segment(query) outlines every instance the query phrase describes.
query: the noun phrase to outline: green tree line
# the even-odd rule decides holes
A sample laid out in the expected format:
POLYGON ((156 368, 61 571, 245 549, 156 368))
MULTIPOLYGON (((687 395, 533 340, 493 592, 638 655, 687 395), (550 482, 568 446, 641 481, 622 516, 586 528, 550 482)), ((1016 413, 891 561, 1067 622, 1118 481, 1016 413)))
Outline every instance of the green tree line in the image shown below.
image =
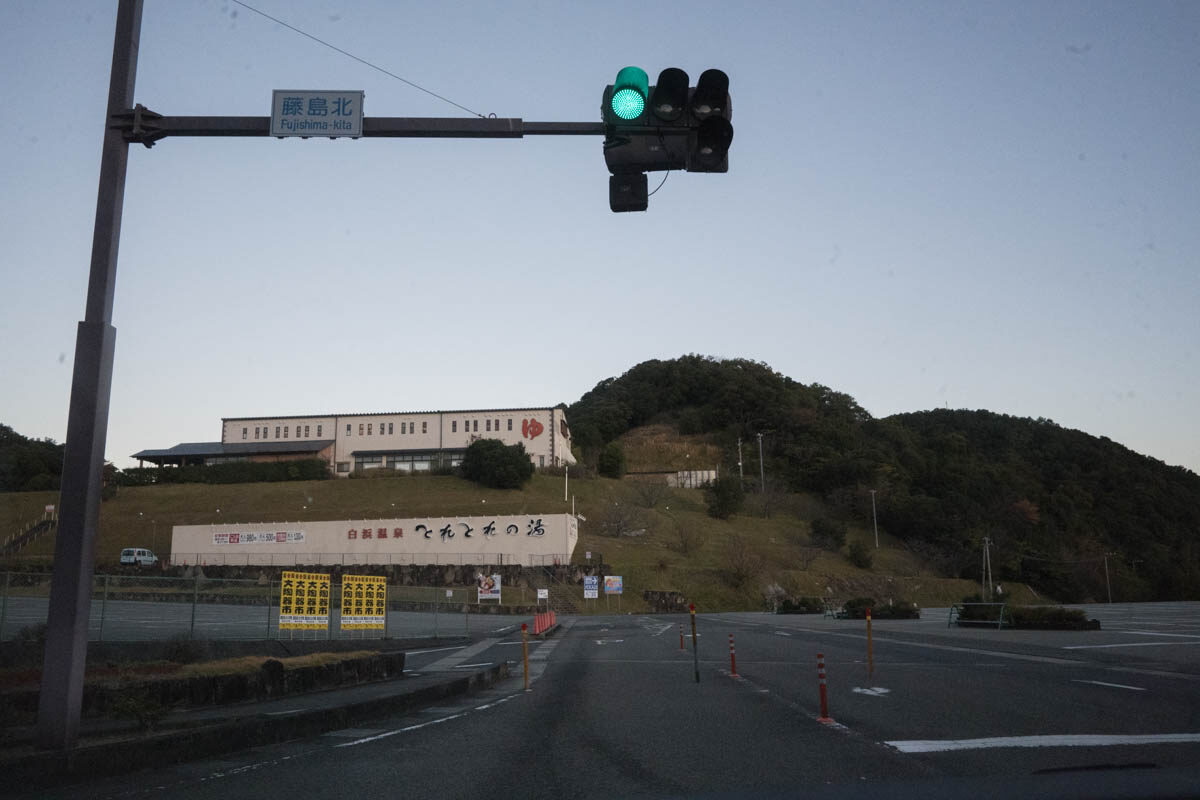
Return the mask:
MULTIPOLYGON (((599 384, 568 409, 576 446, 590 459, 629 429, 651 423, 671 423, 683 434, 705 434, 726 453, 725 474, 736 469, 736 439, 753 442, 756 434, 764 433, 764 468, 772 489, 817 493, 846 517, 870 521, 872 488, 880 526, 946 575, 978 579, 981 540, 987 535, 994 543, 992 566, 998 578, 1024 581, 1064 601, 1105 598, 1104 561, 1119 578, 1126 600, 1200 598, 1200 476, 1134 452, 1106 438, 1064 428, 1047 419, 1018 418, 982 410, 932 410, 874 419, 849 396, 821 385, 800 383, 759 362, 689 355, 677 359, 647 361, 599 384)), ((754 464, 758 453, 747 449, 744 459, 754 464)), ((757 470, 746 470, 749 482, 757 483, 757 470)))

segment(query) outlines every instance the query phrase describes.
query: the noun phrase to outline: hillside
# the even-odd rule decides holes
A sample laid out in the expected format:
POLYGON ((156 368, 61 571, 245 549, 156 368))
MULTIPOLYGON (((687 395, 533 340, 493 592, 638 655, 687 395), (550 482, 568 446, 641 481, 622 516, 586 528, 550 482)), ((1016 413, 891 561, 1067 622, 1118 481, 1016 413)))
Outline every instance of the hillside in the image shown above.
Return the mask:
MULTIPOLYGON (((924 605, 943 605, 977 589, 973 581, 939 579, 886 535, 872 570, 856 570, 843 555, 810 547, 808 524, 791 513, 770 518, 740 517, 721 522, 707 516, 701 490, 669 489, 649 507, 641 484, 636 481, 570 477, 570 490, 583 517, 575 562, 582 563, 588 550, 626 579, 622 610, 640 612, 642 590, 680 591, 706 609, 764 609, 764 593, 773 585, 792 595, 830 595, 841 599, 864 594, 913 600, 924 605), (744 575, 733 575, 730 564, 741 563, 744 575), (635 535, 605 535, 608 531, 635 535)), ((221 485, 179 484, 124 488, 102 506, 97 552, 98 571, 113 569, 122 546, 147 546, 166 556, 171 525, 230 521, 247 522, 479 513, 481 506, 499 513, 561 513, 571 509, 563 500, 561 477, 538 475, 522 490, 487 490, 454 476, 407 475, 374 479, 221 485)), ((54 552, 52 536, 35 541, 9 568, 44 568, 54 552)), ((19 502, 30 509, 55 499, 52 493, 0 493, 0 518, 19 502)), ((866 540, 870 533, 862 526, 850 526, 849 540, 866 540)), ((824 512, 823 504, 814 497, 810 511, 824 512)))
MULTIPOLYGON (((628 477, 622 481, 572 476, 571 487, 588 522, 582 526, 580 551, 602 552, 609 563, 628 572, 630 590, 673 589, 732 608, 761 607, 763 590, 776 584, 792 594, 839 593, 878 593, 900 579, 912 599, 958 599, 945 586, 969 588, 979 579, 982 541, 989 538, 995 578, 1009 586, 1020 583, 1064 602, 1113 598, 1121 601, 1200 598, 1200 476, 1048 420, 1016 418, 985 411, 938 410, 874 419, 849 396, 818 384, 804 385, 757 362, 692 356, 639 364, 620 377, 606 379, 568 408, 574 443, 586 472, 593 475, 600 450, 613 441, 624 449, 628 477), (676 489, 663 498, 649 498, 635 474, 718 468, 726 475, 737 475, 737 439, 742 438, 747 507, 729 522, 707 517, 702 492, 676 489), (817 520, 847 527, 849 543, 868 541, 876 562, 870 570, 855 570, 841 553, 811 550, 810 533, 817 520), (874 551, 872 499, 884 548, 874 551), (762 433, 764 459, 759 463, 758 434, 762 433), (638 536, 602 535, 645 530, 638 536)), ((566 511, 558 478, 540 474, 521 492, 486 491, 458 478, 417 475, 382 479, 250 484, 127 486, 101 507, 100 563, 132 543, 164 549, 170 524, 354 518, 473 512, 484 503, 501 513, 566 511)), ((61 445, 30 442, 7 428, 0 430, 0 462, 23 488, 35 488, 58 476, 44 452, 61 445)), ((6 532, 35 518, 54 493, 0 492, 0 520, 6 532)), ((48 555, 53 543, 45 538, 27 552, 48 555)))
MULTIPOLYGON (((645 361, 618 378, 605 379, 567 410, 584 461, 591 461, 600 447, 648 424, 665 425, 719 447, 724 470, 736 471, 736 438, 751 442, 763 431, 767 498, 816 495, 850 521, 869 523, 873 488, 880 527, 947 576, 977 576, 983 537, 995 543, 992 556, 997 575, 1005 580, 1022 580, 1064 600, 1104 599, 1107 589, 1104 571, 1105 553, 1115 594, 1129 600, 1200 598, 1200 551, 1194 539, 1200 528, 1200 476, 1140 455, 1108 440, 1060 427, 1050 421, 1015 418, 984 411, 927 411, 874 420, 850 397, 818 384, 803 385, 757 362, 688 356, 671 361, 645 361)), ((757 447, 744 448, 746 484, 760 490, 757 447)))

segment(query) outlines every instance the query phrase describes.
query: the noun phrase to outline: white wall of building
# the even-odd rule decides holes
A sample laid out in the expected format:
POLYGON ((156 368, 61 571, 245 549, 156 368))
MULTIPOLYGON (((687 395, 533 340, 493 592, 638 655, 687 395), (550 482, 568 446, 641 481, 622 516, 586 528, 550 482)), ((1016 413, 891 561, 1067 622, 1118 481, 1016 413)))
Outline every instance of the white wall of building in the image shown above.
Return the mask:
MULTIPOLYGON (((576 463, 571 451, 570 432, 562 409, 533 408, 525 409, 481 410, 343 415, 243 418, 226 418, 222 425, 222 443, 335 440, 332 466, 336 474, 347 475, 363 457, 380 459, 364 464, 365 468, 391 468, 387 456, 377 452, 428 451, 431 457, 439 450, 463 450, 479 438, 499 439, 507 445, 522 443, 535 466, 542 467, 576 463)), ((430 464, 414 452, 412 460, 403 462, 402 468, 427 469, 430 464)))
POLYGON ((180 525, 172 528, 171 563, 194 565, 273 565, 366 563, 379 564, 512 564, 535 565, 568 563, 578 540, 578 520, 569 514, 544 515, 438 517, 213 525, 180 525))

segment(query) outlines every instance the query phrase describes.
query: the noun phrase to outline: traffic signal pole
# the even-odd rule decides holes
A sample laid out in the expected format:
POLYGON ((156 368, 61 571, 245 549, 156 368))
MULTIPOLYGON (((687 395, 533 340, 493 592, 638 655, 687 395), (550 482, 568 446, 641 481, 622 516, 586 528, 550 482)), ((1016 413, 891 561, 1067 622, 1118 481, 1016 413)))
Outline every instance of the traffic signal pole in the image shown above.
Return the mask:
MULTIPOLYGON (((172 137, 270 137, 270 117, 203 116, 165 116, 133 103, 143 0, 118 0, 85 318, 78 326, 61 487, 60 513, 53 568, 36 735, 39 746, 60 750, 71 750, 78 737, 89 618, 116 333, 111 323, 129 144, 139 143, 149 148, 162 139, 172 137)), ((661 143, 683 131, 653 126, 607 122, 527 122, 519 118, 439 118, 363 117, 362 138, 522 138, 526 136, 603 136, 617 146, 633 137, 653 137, 661 143)))
POLYGON ((63 750, 73 747, 78 735, 94 565, 94 547, 99 514, 116 330, 111 324, 129 143, 113 122, 133 101, 143 0, 119 0, 95 219, 85 318, 78 326, 60 495, 60 515, 56 538, 36 736, 41 747, 63 750))

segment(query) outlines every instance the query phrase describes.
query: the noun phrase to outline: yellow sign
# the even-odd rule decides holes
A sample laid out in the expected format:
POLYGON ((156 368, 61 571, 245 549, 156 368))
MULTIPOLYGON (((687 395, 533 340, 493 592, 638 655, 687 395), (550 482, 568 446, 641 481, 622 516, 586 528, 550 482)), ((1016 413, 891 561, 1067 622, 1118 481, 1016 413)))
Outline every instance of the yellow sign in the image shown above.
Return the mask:
POLYGON ((306 630, 320 630, 327 629, 329 624, 330 592, 330 575, 322 574, 282 571, 279 622, 279 629, 306 630))
POLYGON ((386 599, 387 589, 385 576, 364 576, 342 575, 341 628, 347 630, 385 630, 386 599))

